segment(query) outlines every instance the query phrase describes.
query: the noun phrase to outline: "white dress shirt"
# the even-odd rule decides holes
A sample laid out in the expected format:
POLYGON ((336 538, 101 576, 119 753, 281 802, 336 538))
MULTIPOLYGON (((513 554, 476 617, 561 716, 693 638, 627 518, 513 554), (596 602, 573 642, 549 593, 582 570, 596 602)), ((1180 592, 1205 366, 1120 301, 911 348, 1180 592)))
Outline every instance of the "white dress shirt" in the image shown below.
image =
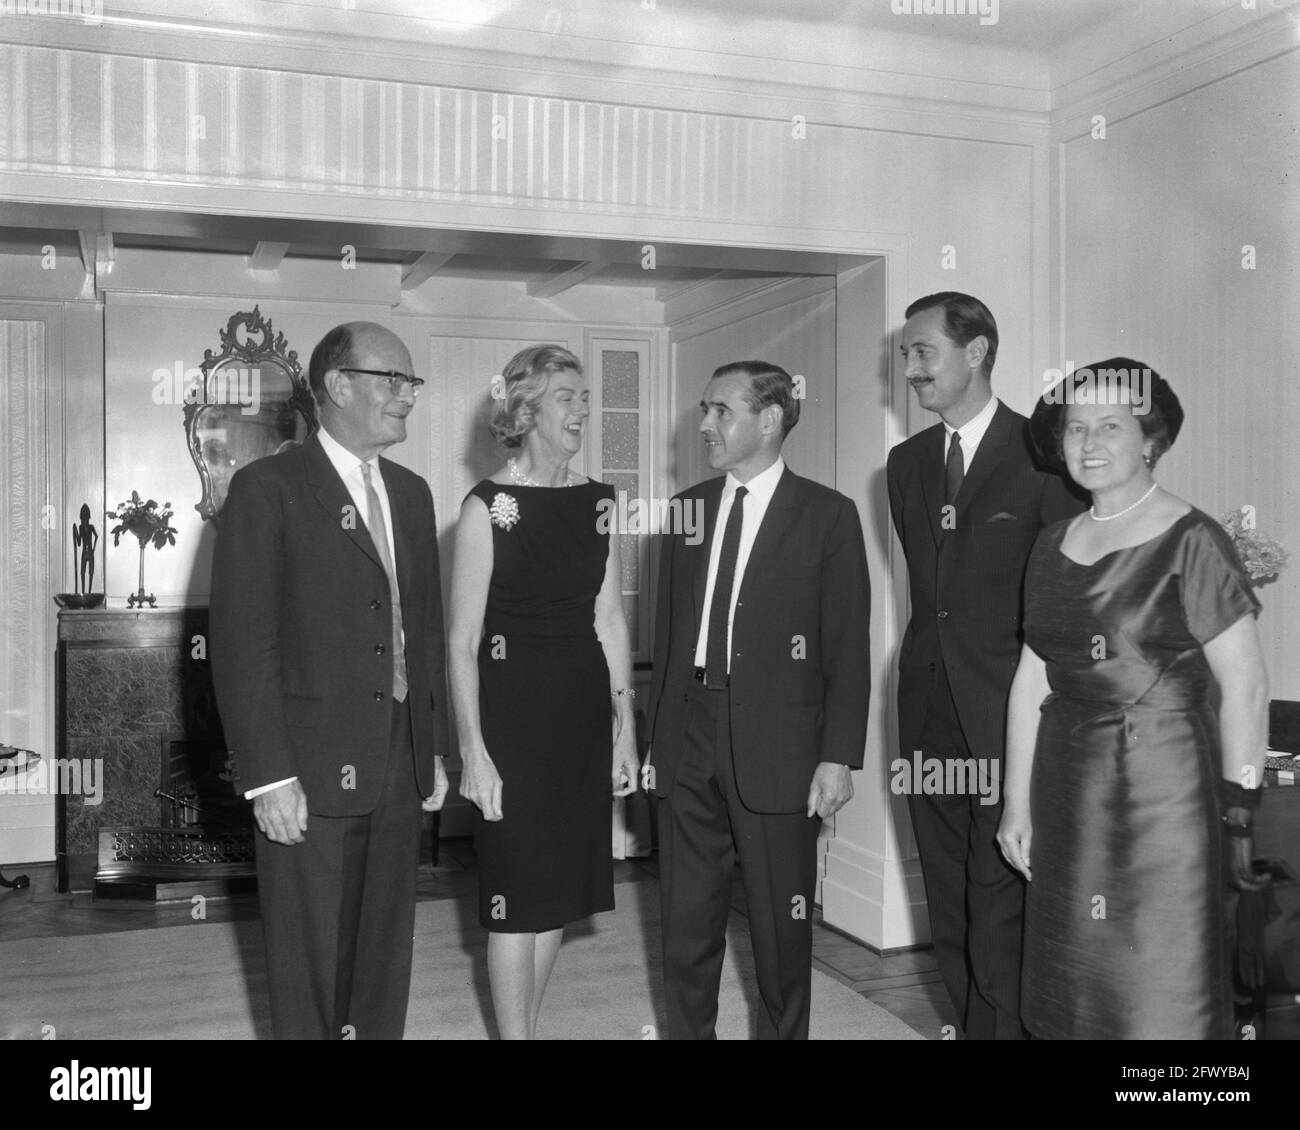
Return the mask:
MULTIPOLYGON (((363 461, 333 438, 322 426, 318 432, 322 447, 347 488, 357 510, 357 514, 370 530, 371 518, 368 513, 365 483, 361 469, 363 461)), ((379 459, 376 455, 370 462, 371 480, 380 502, 385 534, 395 568, 395 544, 389 499, 379 464, 379 459)))
POLYGON ((727 668, 729 673, 732 648, 732 628, 737 598, 750 554, 763 519, 785 467, 783 459, 779 456, 772 465, 743 485, 729 471, 726 477, 712 539, 700 629, 695 652, 695 666, 704 667, 706 663, 709 611, 711 607, 725 530, 737 489, 744 485, 748 493, 742 500, 743 512, 741 535, 728 615, 727 668))
POLYGON ((955 429, 944 421, 945 441, 942 456, 945 466, 953 432, 960 434, 960 446, 963 456, 963 472, 968 473, 980 444, 990 425, 999 404, 997 397, 992 396, 979 413, 962 427, 955 429))
MULTIPOLYGON (((322 425, 317 432, 322 448, 347 489, 356 509, 356 515, 369 530, 371 518, 368 513, 365 484, 361 469, 363 461, 343 446, 322 425)), ((380 502, 384 531, 395 569, 395 549, 390 504, 377 456, 369 461, 371 469, 371 480, 380 502)), ((296 776, 245 791, 245 798, 251 800, 264 793, 296 780, 296 776)))

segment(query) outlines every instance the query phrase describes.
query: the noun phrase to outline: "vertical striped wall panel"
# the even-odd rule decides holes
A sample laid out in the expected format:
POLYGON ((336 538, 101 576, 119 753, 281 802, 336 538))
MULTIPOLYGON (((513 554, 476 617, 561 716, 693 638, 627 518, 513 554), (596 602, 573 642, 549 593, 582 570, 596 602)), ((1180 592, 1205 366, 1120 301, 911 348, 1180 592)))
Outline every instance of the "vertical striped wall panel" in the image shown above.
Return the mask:
MULTIPOLYGON (((915 174, 986 147, 1002 184, 1019 195, 1019 165, 1007 166, 1008 148, 877 127, 870 116, 850 127, 809 121, 804 133, 787 117, 752 118, 731 113, 670 110, 547 96, 9 44, 0 44, 0 89, 7 111, 0 121, 0 169, 133 179, 172 184, 222 185, 487 204, 532 202, 544 207, 819 229, 903 231, 917 210, 928 211, 938 185, 918 182, 915 174)), ((972 182, 951 186, 966 196, 959 210, 995 208, 993 199, 970 196, 972 182)), ((792 98, 791 116, 804 107, 792 98)))
MULTIPOLYGON (((0 320, 0 572, 3 615, 0 625, 0 742, 34 750, 44 758, 53 759, 52 690, 54 609, 49 588, 54 573, 48 554, 70 544, 70 522, 47 495, 46 366, 46 326, 42 320, 0 320)), ((28 860, 47 856, 52 849, 52 797, 18 794, 0 790, 0 805, 10 810, 0 820, 0 860, 28 860), (15 813, 12 808, 32 808, 31 812, 15 813)))

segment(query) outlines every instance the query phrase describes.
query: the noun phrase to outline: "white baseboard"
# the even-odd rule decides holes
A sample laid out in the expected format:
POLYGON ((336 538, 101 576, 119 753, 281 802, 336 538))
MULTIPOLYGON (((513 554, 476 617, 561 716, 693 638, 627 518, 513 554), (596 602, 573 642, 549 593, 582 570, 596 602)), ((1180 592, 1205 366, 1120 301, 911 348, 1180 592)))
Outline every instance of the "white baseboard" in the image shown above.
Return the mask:
POLYGON ((929 923, 919 859, 891 859, 840 840, 831 840, 826 849, 821 887, 823 920, 825 924, 879 951, 889 951, 926 945, 930 942, 929 923))

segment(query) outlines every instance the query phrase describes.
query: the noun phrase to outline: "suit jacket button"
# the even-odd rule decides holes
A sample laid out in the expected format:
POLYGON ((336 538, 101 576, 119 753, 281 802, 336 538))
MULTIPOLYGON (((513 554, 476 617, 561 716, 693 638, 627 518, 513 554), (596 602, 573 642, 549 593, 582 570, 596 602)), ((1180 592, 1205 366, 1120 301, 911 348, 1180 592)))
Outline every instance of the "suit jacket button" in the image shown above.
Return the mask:
POLYGON ((374 693, 374 697, 375 701, 383 701, 385 697, 385 693, 381 690, 376 690, 374 693))
POLYGON ((374 647, 374 653, 377 655, 383 655, 385 652, 385 646, 381 643, 377 643, 374 647))
POLYGON ((947 619, 949 614, 947 610, 940 610, 937 614, 938 619, 943 620, 947 619))
POLYGON ((377 599, 371 601, 369 607, 373 610, 378 610, 382 607, 382 603, 377 599))

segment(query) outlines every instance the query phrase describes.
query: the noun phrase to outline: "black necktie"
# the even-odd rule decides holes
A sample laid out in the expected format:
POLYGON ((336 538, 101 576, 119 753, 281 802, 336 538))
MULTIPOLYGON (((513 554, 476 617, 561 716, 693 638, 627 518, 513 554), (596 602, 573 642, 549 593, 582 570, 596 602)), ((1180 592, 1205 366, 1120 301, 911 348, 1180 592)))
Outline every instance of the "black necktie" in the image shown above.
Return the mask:
POLYGON ((735 493, 724 533, 709 613, 706 653, 706 686, 720 687, 725 685, 728 671, 728 622, 740 543, 743 517, 743 498, 748 494, 746 487, 739 487, 735 493))
POLYGON ((945 502, 949 504, 953 503, 960 489, 964 476, 964 460, 959 433, 953 432, 950 441, 945 467, 945 502))

